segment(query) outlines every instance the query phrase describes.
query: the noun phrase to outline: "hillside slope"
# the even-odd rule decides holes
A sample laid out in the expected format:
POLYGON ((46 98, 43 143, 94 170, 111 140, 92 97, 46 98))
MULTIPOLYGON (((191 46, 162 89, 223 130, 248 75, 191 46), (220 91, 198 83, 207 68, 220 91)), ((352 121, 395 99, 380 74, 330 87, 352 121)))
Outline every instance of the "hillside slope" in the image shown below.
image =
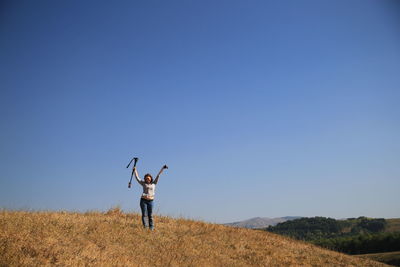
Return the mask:
POLYGON ((386 227, 385 232, 399 232, 400 230, 400 218, 395 218, 391 219, 386 219, 386 221, 388 222, 387 229, 386 227))
POLYGON ((159 216, 155 216, 156 230, 152 232, 142 229, 139 215, 121 213, 117 208, 106 213, 95 212, 81 213, 59 212, 46 212, 0 211, 0 266, 37 266, 50 265, 73 266, 186 266, 386 266, 380 263, 365 259, 358 258, 330 251, 308 244, 266 232, 207 223, 183 219, 175 219, 159 216))

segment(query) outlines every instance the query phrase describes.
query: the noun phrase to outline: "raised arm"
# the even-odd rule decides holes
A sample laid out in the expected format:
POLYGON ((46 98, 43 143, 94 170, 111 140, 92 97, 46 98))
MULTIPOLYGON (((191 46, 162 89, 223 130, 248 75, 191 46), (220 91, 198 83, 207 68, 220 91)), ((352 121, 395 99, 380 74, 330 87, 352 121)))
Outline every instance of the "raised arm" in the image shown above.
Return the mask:
POLYGON ((135 177, 137 181, 139 184, 143 184, 144 182, 141 180, 140 179, 139 175, 137 171, 137 169, 138 168, 134 167, 134 171, 135 177))
POLYGON ((154 184, 157 184, 160 176, 161 174, 164 170, 164 169, 168 169, 168 166, 166 165, 164 165, 159 172, 156 177, 154 181, 154 184))

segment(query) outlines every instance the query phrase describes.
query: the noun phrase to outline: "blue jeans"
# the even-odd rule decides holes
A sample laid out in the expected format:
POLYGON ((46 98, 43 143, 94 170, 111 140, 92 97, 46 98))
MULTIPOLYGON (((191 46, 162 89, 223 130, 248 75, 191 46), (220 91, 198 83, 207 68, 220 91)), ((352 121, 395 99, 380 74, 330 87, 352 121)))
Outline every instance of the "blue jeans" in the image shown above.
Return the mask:
POLYGON ((147 215, 149 223, 149 228, 152 229, 154 228, 152 213, 154 204, 153 202, 155 201, 151 200, 148 200, 141 198, 140 202, 140 206, 142 214, 142 222, 144 227, 146 228, 146 219, 145 221, 146 215, 147 215))

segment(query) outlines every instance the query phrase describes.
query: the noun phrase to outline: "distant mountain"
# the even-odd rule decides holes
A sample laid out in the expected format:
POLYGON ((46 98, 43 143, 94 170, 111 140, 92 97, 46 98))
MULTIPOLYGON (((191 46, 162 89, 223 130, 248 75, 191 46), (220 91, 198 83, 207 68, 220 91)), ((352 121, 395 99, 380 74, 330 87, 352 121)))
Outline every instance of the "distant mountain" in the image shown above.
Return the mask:
POLYGON ((272 218, 264 217, 257 217, 242 221, 235 222, 229 223, 225 223, 224 225, 247 228, 255 229, 260 228, 265 228, 269 226, 274 226, 278 224, 279 223, 291 220, 297 219, 303 217, 297 216, 287 216, 285 217, 272 218))

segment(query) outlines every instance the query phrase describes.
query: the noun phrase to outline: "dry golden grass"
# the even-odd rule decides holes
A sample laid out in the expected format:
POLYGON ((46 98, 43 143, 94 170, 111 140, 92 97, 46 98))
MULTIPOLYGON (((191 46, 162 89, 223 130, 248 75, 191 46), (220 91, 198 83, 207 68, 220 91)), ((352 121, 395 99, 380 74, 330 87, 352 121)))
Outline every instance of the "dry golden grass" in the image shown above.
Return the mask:
POLYGON ((388 264, 396 266, 400 266, 400 251, 395 251, 395 252, 375 253, 368 254, 354 255, 361 258, 366 258, 371 259, 377 261, 384 262, 388 264))
POLYGON ((388 222, 387 229, 386 227, 385 232, 395 232, 400 231, 400 219, 398 218, 394 219, 386 219, 386 221, 388 222))
POLYGON ((145 266, 386 266, 380 263, 330 251, 305 243, 293 240, 263 231, 236 228, 184 219, 176 219, 160 216, 155 217, 156 230, 152 232, 142 228, 139 214, 125 214, 117 208, 104 213, 96 212, 79 213, 63 212, 46 212, 0 211, 0 266, 145 266))

